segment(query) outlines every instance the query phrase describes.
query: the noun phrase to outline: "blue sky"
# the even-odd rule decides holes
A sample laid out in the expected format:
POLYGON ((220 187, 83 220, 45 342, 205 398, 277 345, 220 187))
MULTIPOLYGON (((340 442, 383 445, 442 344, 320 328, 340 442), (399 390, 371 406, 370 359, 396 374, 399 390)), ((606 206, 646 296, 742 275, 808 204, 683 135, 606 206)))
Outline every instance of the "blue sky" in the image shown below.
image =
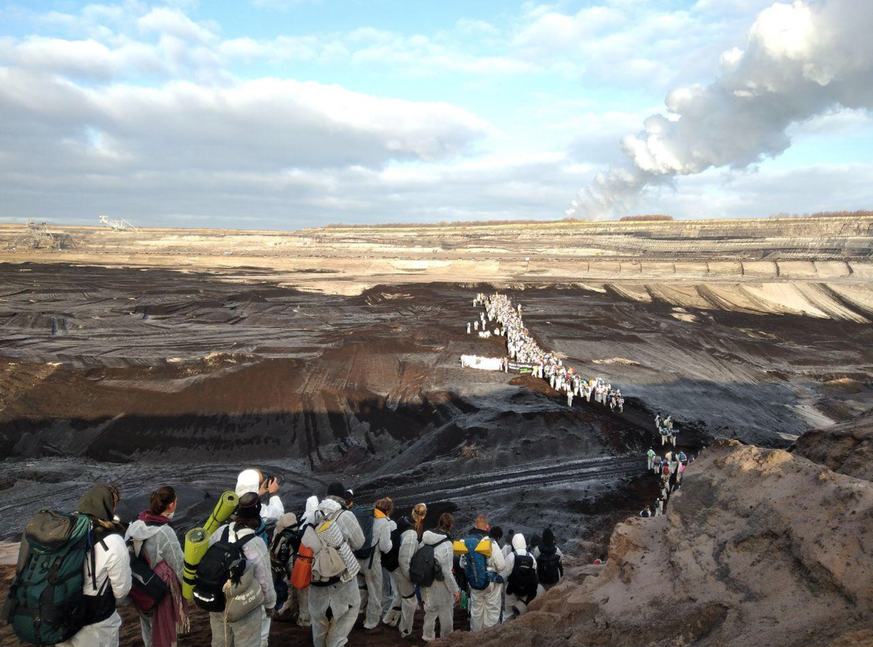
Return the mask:
MULTIPOLYGON (((563 217, 575 194, 610 165, 628 164, 621 138, 641 132, 647 116, 665 112, 664 99, 673 89, 713 83, 721 73, 723 52, 748 47, 750 29, 772 2, 757 0, 606 0, 547 4, 489 1, 424 3, 389 0, 247 0, 96 3, 0 0, 0 194, 0 221, 34 219, 93 225, 100 213, 154 226, 201 226, 287 229, 338 223, 563 217)), ((846 108, 837 103, 786 127, 792 145, 776 156, 747 165, 714 164, 646 190, 611 214, 665 212, 680 217, 766 216, 778 211, 872 208, 873 192, 873 121, 865 104, 846 108)))

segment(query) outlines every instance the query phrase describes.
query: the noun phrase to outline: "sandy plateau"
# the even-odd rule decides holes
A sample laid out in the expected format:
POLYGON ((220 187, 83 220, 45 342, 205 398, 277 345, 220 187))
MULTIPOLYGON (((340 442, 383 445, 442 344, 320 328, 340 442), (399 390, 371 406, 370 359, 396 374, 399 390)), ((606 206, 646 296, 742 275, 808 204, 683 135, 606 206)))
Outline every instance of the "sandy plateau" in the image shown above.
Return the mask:
MULTIPOLYGON (((534 613, 475 638, 477 645, 873 645, 873 485, 870 481, 873 377, 873 217, 657 222, 345 227, 279 232, 48 227, 61 244, 35 248, 25 226, 0 225, 0 539, 14 542, 30 515, 39 507, 71 509, 88 484, 105 479, 120 485, 128 518, 142 507, 152 488, 169 482, 180 491, 179 530, 199 522, 243 466, 257 466, 282 478, 282 498, 293 511, 337 477, 370 499, 390 494, 404 510, 421 500, 454 514, 463 528, 480 511, 502 526, 531 534, 551 524, 575 567, 565 582, 534 603, 534 613), (547 383, 529 377, 463 369, 460 355, 503 356, 502 340, 466 335, 473 295, 496 290, 523 304, 526 324, 541 346, 557 351, 584 376, 601 376, 620 387, 628 402, 623 415, 587 402, 570 407, 547 383), (645 469, 645 451, 654 441, 654 413, 669 411, 678 422, 680 449, 701 455, 663 518, 630 518, 657 496, 656 481, 645 469), (605 568, 588 567, 594 557, 609 554, 605 568)), ((402 644, 385 628, 371 634, 353 633, 352 645, 402 644)), ((307 642, 303 631, 277 622, 275 638, 307 642)), ((140 645, 133 616, 126 611, 125 645, 140 645)), ((201 626, 183 645, 205 646, 209 635, 201 626)), ((8 563, 15 545, 0 543, 0 564, 8 563)), ((447 643, 472 644, 473 636, 458 632, 447 643)), ((17 644, 3 627, 0 644, 17 644)))

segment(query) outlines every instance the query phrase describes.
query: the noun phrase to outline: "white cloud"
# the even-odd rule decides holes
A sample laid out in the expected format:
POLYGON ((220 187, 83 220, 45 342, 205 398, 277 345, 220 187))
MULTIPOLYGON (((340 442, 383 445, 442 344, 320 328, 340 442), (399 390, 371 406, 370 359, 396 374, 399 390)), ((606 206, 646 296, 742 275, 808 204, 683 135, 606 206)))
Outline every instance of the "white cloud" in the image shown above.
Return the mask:
POLYGON ((180 10, 163 7, 153 9, 147 14, 138 19, 138 26, 145 32, 155 32, 175 37, 184 41, 207 43, 217 40, 217 35, 212 29, 197 23, 192 20, 180 10))
POLYGON ((873 110, 873 42, 866 37, 873 25, 873 4, 858 4, 850 0, 830 0, 813 4, 798 0, 792 5, 777 3, 761 12, 750 29, 747 47, 740 53, 733 50, 721 59, 723 68, 714 83, 678 88, 669 93, 665 102, 668 114, 654 114, 643 120, 644 131, 626 136, 621 142, 628 162, 600 175, 579 194, 570 211, 577 215, 604 217, 617 208, 625 212, 647 185, 669 183, 674 176, 699 174, 712 167, 743 168, 767 158, 779 156, 791 145, 790 127, 838 108, 873 110))

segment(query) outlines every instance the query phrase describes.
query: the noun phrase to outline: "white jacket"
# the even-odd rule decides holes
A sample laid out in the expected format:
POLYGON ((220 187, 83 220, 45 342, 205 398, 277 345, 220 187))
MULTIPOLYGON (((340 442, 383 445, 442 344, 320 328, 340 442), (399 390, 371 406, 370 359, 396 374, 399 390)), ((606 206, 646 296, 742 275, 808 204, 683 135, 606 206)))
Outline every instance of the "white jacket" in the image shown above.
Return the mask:
POLYGON ((442 572, 443 579, 442 581, 452 595, 459 593, 459 588, 452 572, 454 551, 453 550, 453 544, 450 538, 446 541, 446 535, 438 533, 429 530, 424 532, 422 537, 421 546, 428 545, 437 547, 434 550, 435 561, 439 565, 442 572))
POLYGON ((181 581, 183 575, 184 561, 183 552, 178 538, 169 524, 155 525, 148 525, 143 521, 137 520, 130 525, 125 535, 125 541, 133 540, 135 550, 142 553, 147 559, 152 568, 165 561, 181 581))
MULTIPOLYGON (((270 556, 265 542, 257 538, 248 541, 242 548, 249 567, 253 569, 254 576, 261 586, 264 596, 264 608, 269 609, 274 608, 276 603, 276 594, 272 577, 270 556)), ((220 540, 226 528, 230 527, 229 540, 233 542, 255 533, 252 529, 244 527, 237 528, 236 523, 224 524, 214 532, 210 539, 210 546, 214 544, 220 540)))
POLYGON ((410 528, 402 533, 399 539, 400 543, 400 547, 398 555, 398 560, 399 564, 398 569, 404 578, 409 579, 409 571, 411 560, 419 545, 417 532, 414 528, 410 528))
POLYGON ((103 537, 102 542, 95 543, 95 564, 96 586, 95 590, 91 570, 91 555, 87 555, 84 566, 84 572, 85 580, 83 588, 83 593, 88 596, 96 596, 103 590, 108 579, 116 600, 120 600, 127 596, 132 584, 132 580, 129 555, 124 538, 118 534, 113 534, 103 537))
POLYGON ((533 555, 527 551, 527 545, 524 536, 517 532, 513 537, 512 542, 512 549, 505 561, 505 565, 502 571, 503 579, 507 579, 511 574, 515 564, 516 556, 523 556, 530 555, 533 560, 533 567, 535 571, 537 567, 536 560, 533 555))

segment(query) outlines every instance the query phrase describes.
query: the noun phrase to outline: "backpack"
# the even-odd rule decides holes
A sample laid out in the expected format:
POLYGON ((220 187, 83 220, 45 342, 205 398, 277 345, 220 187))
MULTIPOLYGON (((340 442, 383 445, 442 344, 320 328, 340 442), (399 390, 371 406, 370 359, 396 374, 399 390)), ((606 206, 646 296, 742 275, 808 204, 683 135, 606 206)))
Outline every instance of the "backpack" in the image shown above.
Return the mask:
POLYGON ((402 534, 411 528, 410 524, 404 523, 401 520, 396 528, 390 534, 392 545, 391 550, 382 555, 382 566, 390 572, 394 572, 399 566, 399 556, 402 534))
POLYGON ((167 584, 155 574, 147 558, 143 555, 142 548, 137 552, 132 540, 127 542, 128 551, 130 556, 130 563, 132 578, 132 584, 129 595, 135 607, 148 617, 167 594, 167 584))
POLYGON ((534 559, 530 554, 520 555, 513 550, 515 557, 512 571, 507 580, 507 594, 515 595, 522 599, 527 599, 528 602, 536 596, 539 583, 537 571, 534 567, 534 559))
POLYGON ((291 576, 291 586, 296 589, 304 589, 309 587, 312 578, 313 552, 309 547, 301 544, 298 550, 294 563, 291 576))
POLYGON ((539 546, 540 554, 537 560, 537 573, 540 582, 547 585, 555 584, 560 581, 561 569, 561 559, 557 552, 557 546, 544 546, 539 546))
POLYGON ((316 517, 318 525, 307 526, 303 539, 305 546, 311 548, 313 555, 313 559, 311 567, 311 584, 317 586, 325 586, 340 582, 352 581, 360 571, 360 565, 338 523, 338 519, 345 510, 340 509, 329 513, 320 512, 316 517))
POLYGON ((364 538, 364 542, 361 548, 353 552, 356 558, 363 559, 370 559, 372 564, 372 559, 375 553, 375 546, 373 546, 373 529, 375 518, 375 508, 372 506, 354 506, 351 510, 360 525, 364 538))
POLYGON ((210 612, 221 612, 225 610, 226 602, 224 588, 228 581, 238 585, 248 563, 242 549, 246 544, 258 536, 253 532, 235 541, 230 541, 230 525, 227 525, 219 540, 208 548, 197 568, 193 594, 194 600, 200 608, 210 612))
POLYGON ((482 540, 482 536, 474 534, 463 540, 466 549, 465 558, 464 569, 467 581, 471 589, 478 590, 483 590, 487 588, 492 581, 493 575, 489 575, 487 567, 487 556, 476 550, 477 547, 482 540))
POLYGON ((435 580, 443 581, 444 575, 435 557, 435 551, 436 547, 445 542, 452 541, 447 536, 436 544, 432 545, 424 544, 416 551, 410 561, 409 574, 409 578, 412 583, 423 588, 430 587, 435 580))
POLYGON ((284 579, 289 575, 290 570, 291 558, 299 549, 302 534, 297 527, 288 527, 274 537, 270 550, 271 566, 274 582, 284 579))
POLYGON ((67 640, 80 631, 88 620, 88 601, 84 599, 84 564, 89 552, 94 550, 91 541, 91 521, 86 515, 69 514, 41 509, 27 524, 21 550, 27 552, 10 588, 7 602, 3 610, 3 619, 12 625, 14 634, 22 641, 39 645, 53 645, 67 640))

